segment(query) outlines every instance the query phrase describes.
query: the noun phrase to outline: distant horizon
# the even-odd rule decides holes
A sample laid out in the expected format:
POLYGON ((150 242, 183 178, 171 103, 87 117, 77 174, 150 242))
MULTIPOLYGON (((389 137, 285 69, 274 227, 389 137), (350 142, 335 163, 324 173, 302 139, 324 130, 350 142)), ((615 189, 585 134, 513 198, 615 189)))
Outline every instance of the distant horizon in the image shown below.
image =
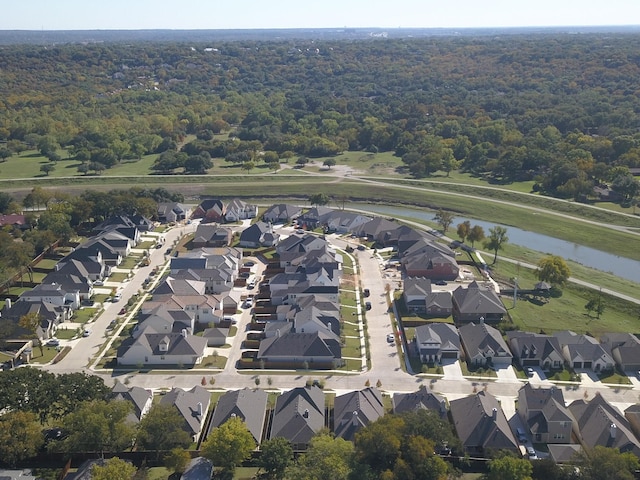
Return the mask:
POLYGON ((446 4, 440 0, 395 0, 392 4, 386 0, 327 0, 314 4, 303 3, 298 0, 238 0, 234 2, 216 2, 209 0, 182 0, 179 5, 169 0, 112 0, 108 2, 89 2, 82 0, 22 0, 18 2, 5 2, 0 20, 0 31, 11 31, 176 30, 263 30, 364 28, 377 29, 471 29, 569 27, 635 27, 640 20, 640 2, 636 0, 610 0, 605 4, 596 0, 583 0, 578 4, 573 0, 486 0, 449 0, 446 4), (636 23, 629 23, 629 19, 636 19, 636 23))

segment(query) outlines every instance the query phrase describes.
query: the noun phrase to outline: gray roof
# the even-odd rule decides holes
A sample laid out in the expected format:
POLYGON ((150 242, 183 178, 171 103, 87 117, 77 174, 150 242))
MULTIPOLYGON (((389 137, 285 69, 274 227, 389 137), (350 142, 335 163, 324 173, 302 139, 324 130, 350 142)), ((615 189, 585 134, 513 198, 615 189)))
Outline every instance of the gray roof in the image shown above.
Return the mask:
POLYGON ((462 326, 458 329, 462 343, 464 347, 468 357, 472 358, 478 355, 494 357, 500 354, 501 357, 513 357, 510 350, 499 331, 495 328, 484 323, 476 324, 472 323, 462 326))
POLYGON ((598 393, 590 401, 578 400, 571 403, 568 408, 577 421, 583 444, 590 448, 601 446, 618 449, 622 452, 631 452, 640 457, 640 443, 631 430, 630 424, 624 416, 598 393))
POLYGON ((137 339, 126 339, 118 349, 118 358, 122 357, 125 353, 132 345, 137 344, 141 345, 147 349, 151 355, 162 355, 169 356, 174 355, 181 356, 185 355, 202 356, 207 345, 207 339, 197 336, 179 333, 157 333, 150 327, 146 327, 137 339), (160 349, 166 346, 166 351, 160 349))
POLYGON ((548 335, 517 331, 507 331, 507 338, 512 346, 514 355, 521 360, 536 359, 543 361, 549 357, 554 351, 561 359, 563 357, 561 348, 557 338, 548 335))
POLYGON ((296 388, 282 394, 276 401, 269 438, 283 437, 295 444, 308 444, 315 434, 325 426, 325 415, 324 392, 316 386, 296 388))
POLYGON ((339 339, 337 341, 334 334, 327 332, 299 333, 288 332, 282 335, 264 339, 260 343, 258 358, 276 359, 279 357, 306 357, 319 359, 334 358, 341 358, 341 349, 339 339))
POLYGON ((170 276, 165 278, 163 282, 156 287, 153 292, 154 295, 170 294, 174 294, 182 296, 199 295, 205 295, 205 290, 206 282, 202 281, 180 278, 175 278, 170 276))
POLYGON ((418 348, 428 348, 431 346, 439 351, 460 351, 460 338, 457 330, 455 326, 445 323, 437 322, 419 326, 415 329, 416 343, 418 348))
POLYGON ((464 314, 505 314, 506 310, 503 305, 500 299, 494 290, 482 286, 474 281, 469 284, 466 288, 460 286, 452 293, 453 301, 457 306, 459 311, 464 314))
POLYGON ((465 448, 478 449, 499 449, 518 450, 518 444, 511 430, 507 420, 498 400, 491 394, 482 391, 474 395, 450 401, 450 408, 456 430, 465 448))
POLYGON ((334 432, 336 436, 349 440, 353 440, 356 432, 361 428, 376 420, 385 414, 381 392, 376 387, 370 387, 363 390, 351 392, 343 395, 337 396, 334 403, 334 432))
POLYGON ((180 477, 180 480, 210 480, 213 474, 214 466, 212 461, 203 457, 197 457, 190 460, 189 464, 184 472, 180 477))
POLYGON ((174 405, 185 421, 186 430, 192 435, 197 435, 200 433, 202 421, 206 417, 210 402, 211 397, 209 392, 200 386, 196 386, 191 389, 186 391, 182 389, 174 387, 172 390, 162 397, 159 404, 166 405, 174 405))
POLYGON ((122 400, 130 402, 133 406, 134 410, 132 415, 130 415, 129 419, 136 423, 141 419, 143 410, 147 404, 153 397, 153 395, 151 391, 136 386, 128 387, 118 380, 117 379, 111 393, 111 398, 117 400, 122 400))
POLYGON ((575 457, 582 451, 581 445, 577 444, 549 444, 547 445, 550 457, 555 463, 563 464, 564 463, 572 463, 575 461, 575 457))
POLYGON ((420 409, 427 409, 436 411, 441 418, 446 418, 447 414, 446 402, 444 397, 433 393, 426 386, 415 392, 409 393, 394 393, 392 400, 393 412, 397 414, 409 411, 414 411, 420 409))
POLYGON ((268 208, 263 215, 264 218, 273 218, 281 221, 285 221, 297 216, 301 214, 301 208, 297 206, 289 204, 275 204, 268 208))
POLYGON ((245 389, 227 392, 220 397, 214 411, 210 427, 212 429, 222 425, 233 416, 241 418, 258 444, 261 442, 263 429, 265 420, 268 395, 265 391, 257 389, 253 390, 246 388, 245 389))

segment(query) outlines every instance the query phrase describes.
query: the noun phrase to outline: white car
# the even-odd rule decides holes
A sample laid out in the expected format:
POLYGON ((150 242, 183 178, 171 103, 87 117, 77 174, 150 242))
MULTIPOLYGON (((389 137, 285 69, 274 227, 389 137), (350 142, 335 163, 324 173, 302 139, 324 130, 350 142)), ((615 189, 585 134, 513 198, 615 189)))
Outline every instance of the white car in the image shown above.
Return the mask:
POLYGON ((59 346, 60 345, 60 341, 56 338, 51 338, 46 342, 46 346, 55 347, 59 346))
POLYGON ((117 302, 121 300, 122 298, 122 294, 120 293, 116 293, 118 294, 115 294, 112 300, 112 302, 117 302))
POLYGON ((389 333, 386 338, 388 343, 393 343, 395 341, 395 337, 393 333, 389 333))

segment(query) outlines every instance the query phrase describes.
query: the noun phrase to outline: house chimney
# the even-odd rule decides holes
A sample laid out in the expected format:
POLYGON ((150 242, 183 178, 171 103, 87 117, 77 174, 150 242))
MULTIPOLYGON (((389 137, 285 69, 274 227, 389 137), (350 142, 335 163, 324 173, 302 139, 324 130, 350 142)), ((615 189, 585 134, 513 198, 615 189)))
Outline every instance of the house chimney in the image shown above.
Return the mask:
POLYGON ((497 408, 493 408, 492 411, 492 417, 494 420, 497 419, 497 408))
POLYGON ((203 406, 201 402, 198 402, 197 407, 197 415, 200 417, 202 417, 203 411, 203 406))
POLYGON ((11 299, 10 298, 6 298, 5 302, 5 306, 7 309, 11 309, 12 305, 11 299))
POLYGON ((309 410, 307 409, 305 409, 303 413, 303 417, 306 418, 310 417, 309 416, 309 410))
POLYGON ((327 325, 328 330, 332 331, 331 330, 332 325, 331 322, 328 322, 327 325))
POLYGON ((182 329, 181 332, 182 337, 185 338, 187 337, 187 331, 186 329, 182 329))
POLYGON ((617 428, 616 424, 614 423, 613 422, 610 426, 610 435, 611 439, 615 439, 616 438, 617 428))
POLYGON ((357 426, 359 422, 358 421, 358 413, 357 411, 353 411, 352 414, 352 423, 355 428, 357 426))

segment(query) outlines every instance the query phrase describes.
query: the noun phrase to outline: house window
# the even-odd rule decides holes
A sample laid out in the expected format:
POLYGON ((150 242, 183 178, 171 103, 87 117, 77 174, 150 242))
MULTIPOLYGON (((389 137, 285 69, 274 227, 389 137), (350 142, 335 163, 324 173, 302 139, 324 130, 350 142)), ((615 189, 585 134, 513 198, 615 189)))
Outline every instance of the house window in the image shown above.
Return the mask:
POLYGON ((209 312, 209 310, 207 309, 203 309, 203 314, 208 314, 209 312))
POLYGON ((165 356, 163 356, 165 355, 161 356, 161 360, 165 360, 165 356))

